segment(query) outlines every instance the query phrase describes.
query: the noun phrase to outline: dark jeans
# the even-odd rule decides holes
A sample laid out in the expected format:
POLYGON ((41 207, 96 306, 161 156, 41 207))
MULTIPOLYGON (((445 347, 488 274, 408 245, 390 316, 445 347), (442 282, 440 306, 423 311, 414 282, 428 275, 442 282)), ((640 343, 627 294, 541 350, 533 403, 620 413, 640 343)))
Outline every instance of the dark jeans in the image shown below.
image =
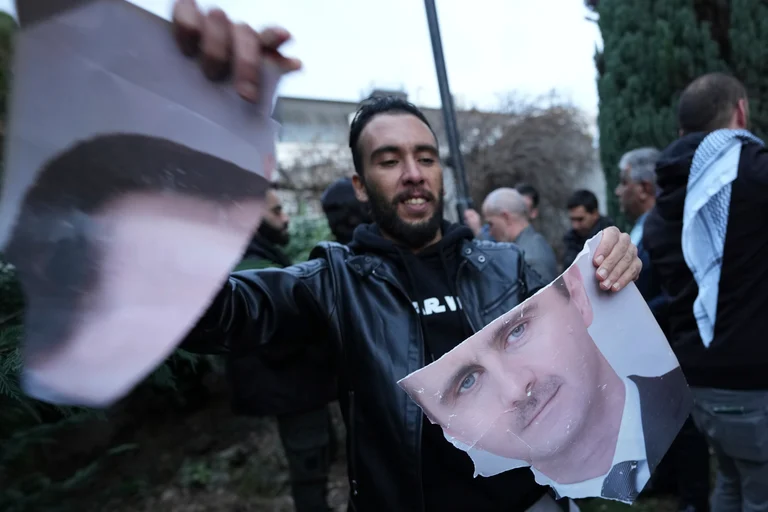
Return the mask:
POLYGON ((289 465, 290 479, 296 512, 328 512, 327 495, 328 478, 336 440, 330 415, 329 406, 312 411, 282 415, 277 418, 278 428, 289 465))
POLYGON ((691 388, 694 393, 695 403, 693 413, 696 423, 709 441, 717 457, 718 469, 715 487, 712 499, 713 512, 768 512, 768 391, 739 391, 704 388, 691 388))

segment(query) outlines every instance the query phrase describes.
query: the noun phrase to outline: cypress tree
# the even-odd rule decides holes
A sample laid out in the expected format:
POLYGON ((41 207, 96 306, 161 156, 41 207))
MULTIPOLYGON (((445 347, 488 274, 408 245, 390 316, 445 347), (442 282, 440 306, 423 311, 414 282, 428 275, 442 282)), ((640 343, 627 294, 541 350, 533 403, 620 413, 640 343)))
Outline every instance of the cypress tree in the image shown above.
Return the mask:
POLYGON ((598 73, 600 152, 608 189, 608 210, 621 226, 624 222, 620 215, 618 202, 613 192, 619 180, 618 162, 624 152, 642 146, 664 147, 677 137, 676 106, 680 93, 691 80, 704 73, 715 71, 729 71, 727 64, 723 61, 719 44, 712 38, 712 26, 697 15, 698 5, 706 2, 690 0, 602 0, 588 2, 599 15, 599 25, 603 40, 603 51, 596 54, 598 73))
POLYGON ((764 2, 753 0, 730 0, 730 28, 728 32, 730 39, 730 61, 733 73, 744 83, 748 90, 751 127, 754 133, 768 142, 768 65, 768 5, 764 2))

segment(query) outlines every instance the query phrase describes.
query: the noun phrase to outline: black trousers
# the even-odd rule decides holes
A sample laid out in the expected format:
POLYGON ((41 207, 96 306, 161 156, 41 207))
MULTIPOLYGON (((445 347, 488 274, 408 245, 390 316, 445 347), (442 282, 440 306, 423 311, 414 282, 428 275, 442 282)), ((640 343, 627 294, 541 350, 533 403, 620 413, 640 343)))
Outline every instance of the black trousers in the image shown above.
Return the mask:
POLYGON ((328 405, 318 409, 306 412, 288 414, 277 417, 278 429, 288 462, 292 492, 297 512, 330 512, 327 502, 327 490, 330 467, 334 456, 336 439, 328 405))
POLYGON ((678 497, 680 510, 693 510, 697 512, 709 512, 710 476, 710 460, 709 449, 706 439, 696 427, 691 417, 689 417, 652 477, 649 487, 650 494, 672 494, 678 497))

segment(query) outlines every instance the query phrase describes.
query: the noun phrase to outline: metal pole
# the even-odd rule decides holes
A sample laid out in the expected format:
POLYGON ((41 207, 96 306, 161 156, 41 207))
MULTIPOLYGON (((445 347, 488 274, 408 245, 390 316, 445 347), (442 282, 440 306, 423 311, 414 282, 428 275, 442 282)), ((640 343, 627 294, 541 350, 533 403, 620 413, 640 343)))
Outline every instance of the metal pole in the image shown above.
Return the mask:
POLYGON ((460 149, 460 140, 456 123, 456 118, 453 101, 449 86, 444 58, 437 14, 434 0, 425 0, 425 4, 439 88, 441 97, 442 109, 449 151, 456 178, 457 197, 459 221, 464 223, 464 211, 472 206, 463 158, 460 149))

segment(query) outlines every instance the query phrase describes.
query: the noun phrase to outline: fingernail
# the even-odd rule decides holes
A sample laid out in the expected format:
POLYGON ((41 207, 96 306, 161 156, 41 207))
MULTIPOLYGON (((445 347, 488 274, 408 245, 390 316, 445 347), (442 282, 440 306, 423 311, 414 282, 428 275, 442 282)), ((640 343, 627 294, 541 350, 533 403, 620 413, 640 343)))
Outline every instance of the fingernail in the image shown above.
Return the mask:
POLYGON ((598 265, 599 265, 604 261, 605 257, 602 255, 598 255, 595 260, 597 264, 598 265))
POLYGON ((257 95, 258 91, 256 85, 249 81, 243 81, 238 84, 237 88, 241 96, 253 101, 257 99, 257 95))
POLYGON ((618 291, 620 289, 620 285, 619 283, 615 283, 612 288, 613 288, 614 291, 618 291))
POLYGON ((599 269, 597 273, 598 273, 598 275, 601 279, 605 279, 607 276, 607 271, 604 269, 599 269))
POLYGON ((607 280, 603 282, 601 286, 607 290, 608 289, 610 289, 611 285, 611 281, 609 280, 607 280))

